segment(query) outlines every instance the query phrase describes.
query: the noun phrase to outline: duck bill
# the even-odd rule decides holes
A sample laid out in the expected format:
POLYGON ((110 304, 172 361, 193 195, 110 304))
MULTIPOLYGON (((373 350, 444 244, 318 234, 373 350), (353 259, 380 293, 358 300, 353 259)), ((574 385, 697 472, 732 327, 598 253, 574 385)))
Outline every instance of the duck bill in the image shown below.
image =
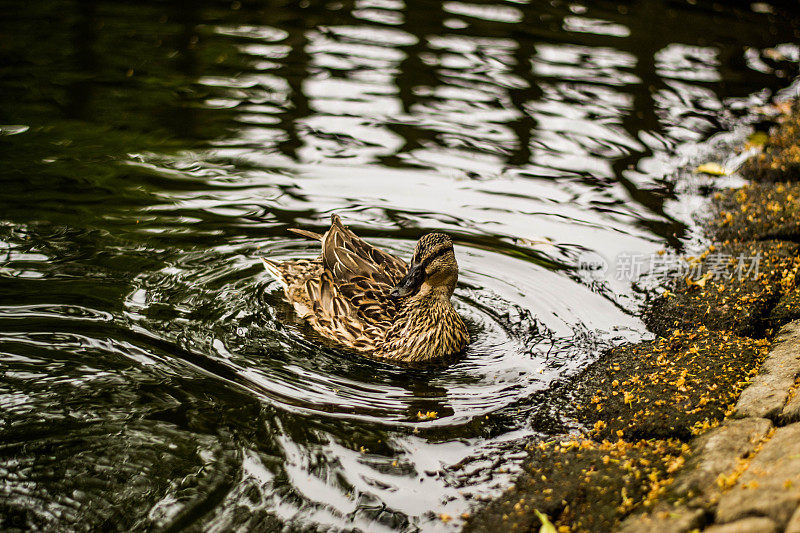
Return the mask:
POLYGON ((394 298, 398 298, 414 294, 421 286, 424 280, 424 267, 418 263, 416 264, 412 264, 407 274, 392 290, 390 294, 394 298))

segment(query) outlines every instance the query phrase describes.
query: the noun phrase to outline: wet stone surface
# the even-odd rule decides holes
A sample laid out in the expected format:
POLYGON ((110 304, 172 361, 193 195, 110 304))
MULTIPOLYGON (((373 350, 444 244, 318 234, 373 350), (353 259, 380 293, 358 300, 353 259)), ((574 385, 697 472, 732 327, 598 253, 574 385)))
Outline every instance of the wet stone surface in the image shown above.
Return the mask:
POLYGON ((506 493, 468 521, 464 530, 472 532, 538 530, 539 520, 533 512, 534 508, 553 518, 558 524, 568 524, 577 531, 608 531, 614 526, 620 513, 628 513, 635 503, 659 493, 668 482, 670 474, 680 467, 685 445, 676 440, 662 441, 596 441, 579 437, 537 446, 532 449, 523 473, 506 493))
POLYGON ((781 528, 786 526, 800 504, 800 422, 776 430, 774 435, 755 456, 747 469, 740 477, 735 487, 721 497, 716 512, 716 522, 722 523, 732 522, 752 516, 765 516, 771 519, 781 528))
POLYGON ((662 336, 668 336, 675 329, 690 330, 701 324, 715 331, 728 331, 741 336, 762 337, 767 329, 774 325, 770 314, 776 303, 793 283, 800 261, 800 246, 790 242, 769 240, 761 242, 728 243, 710 246, 697 260, 697 272, 694 279, 676 279, 669 291, 654 300, 645 315, 645 320, 651 330, 662 336))
POLYGON ((742 174, 749 179, 756 181, 774 182, 781 181, 800 181, 800 113, 798 113, 798 104, 794 103, 794 113, 781 117, 781 126, 768 140, 761 153, 746 162, 741 169, 742 174))
POLYGON ((794 290, 784 294, 770 314, 770 320, 771 324, 781 324, 800 319, 800 290, 796 288, 794 290))
POLYGON ((800 242, 800 184, 792 183, 779 183, 775 184, 751 183, 739 189, 732 189, 718 193, 715 199, 717 216, 712 222, 713 232, 716 238, 722 241, 728 240, 753 241, 773 239, 800 242))
POLYGON ((702 328, 694 332, 674 331, 668 338, 659 338, 651 342, 617 348, 586 372, 590 377, 580 391, 583 407, 578 413, 579 420, 588 425, 594 425, 597 437, 613 439, 623 435, 627 438, 688 438, 719 422, 734 403, 746 380, 756 372, 767 351, 767 343, 726 333, 713 332, 702 328))
POLYGON ((769 355, 765 360, 759 373, 752 381, 750 385, 742 394, 738 401, 734 415, 741 418, 748 417, 762 417, 774 419, 781 415, 797 378, 800 374, 800 322, 794 322, 782 328, 769 355))

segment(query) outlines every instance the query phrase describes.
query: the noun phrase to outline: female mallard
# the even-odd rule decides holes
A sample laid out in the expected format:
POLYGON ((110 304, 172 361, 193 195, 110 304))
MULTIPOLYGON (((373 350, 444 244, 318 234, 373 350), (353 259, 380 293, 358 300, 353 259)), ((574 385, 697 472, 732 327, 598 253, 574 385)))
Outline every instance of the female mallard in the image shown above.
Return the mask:
POLYGON ((322 255, 316 259, 279 262, 262 259, 267 270, 282 283, 287 298, 301 318, 306 319, 318 333, 365 355, 401 362, 423 362, 441 358, 461 351, 469 342, 469 336, 465 325, 450 302, 458 277, 458 268, 451 239, 442 233, 426 234, 418 241, 409 268, 403 261, 365 242, 342 224, 340 218, 334 213, 330 229, 323 235, 296 229, 289 230, 322 242, 322 255))

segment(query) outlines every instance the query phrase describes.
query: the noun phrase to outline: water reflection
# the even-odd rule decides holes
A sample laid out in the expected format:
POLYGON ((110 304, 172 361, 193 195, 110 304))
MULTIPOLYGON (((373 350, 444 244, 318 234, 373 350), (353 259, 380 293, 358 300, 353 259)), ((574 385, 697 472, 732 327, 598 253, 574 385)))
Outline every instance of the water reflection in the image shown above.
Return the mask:
POLYGON ((437 515, 459 516, 475 500, 507 483, 519 439, 564 428, 557 412, 530 428, 527 414, 546 403, 550 384, 581 369, 606 347, 646 334, 635 313, 639 299, 629 280, 614 276, 614 257, 623 252, 651 253, 668 243, 679 246, 686 227, 671 174, 682 159, 675 151, 739 120, 742 110, 783 86, 798 60, 798 16, 775 8, 643 0, 616 4, 367 0, 262 4, 254 2, 147 2, 134 5, 97 1, 7 3, 0 25, 2 63, 0 121, 0 361, 0 518, 3 528, 269 530, 288 525, 293 529, 432 530, 453 528, 437 515), (319 251, 284 231, 288 225, 323 231, 331 212, 337 212, 360 234, 406 259, 423 231, 446 231, 454 237, 462 275, 453 300, 475 339, 462 360, 441 369, 401 369, 356 357, 327 344, 296 318, 257 258, 313 257, 319 251), (606 276, 588 276, 578 267, 584 262, 605 262, 606 276))

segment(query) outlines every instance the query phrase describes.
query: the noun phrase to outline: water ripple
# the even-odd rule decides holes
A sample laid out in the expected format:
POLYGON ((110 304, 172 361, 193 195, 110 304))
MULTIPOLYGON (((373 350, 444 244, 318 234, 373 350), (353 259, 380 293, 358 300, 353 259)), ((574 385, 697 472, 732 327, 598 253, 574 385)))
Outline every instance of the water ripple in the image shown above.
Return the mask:
POLYGON ((441 531, 454 530, 471 503, 507 488, 526 439, 559 431, 568 423, 555 411, 551 422, 529 421, 530 410, 548 408, 552 384, 579 371, 610 346, 648 335, 635 315, 642 298, 631 278, 614 271, 615 259, 625 253, 653 254, 668 244, 681 246, 690 207, 674 178, 692 144, 741 120, 751 106, 765 103, 797 69, 796 17, 741 7, 654 2, 645 6, 621 4, 360 0, 262 6, 255 3, 173 3, 25 2, 4 6, 1 93, 6 104, 0 132, 0 440, 0 530, 441 531), (446 366, 412 370, 372 361, 339 349, 299 320, 258 258, 316 257, 319 246, 285 232, 288 226, 324 231, 336 212, 361 236, 407 260, 421 234, 440 230, 452 235, 461 271, 453 302, 474 339, 460 359, 446 366))

